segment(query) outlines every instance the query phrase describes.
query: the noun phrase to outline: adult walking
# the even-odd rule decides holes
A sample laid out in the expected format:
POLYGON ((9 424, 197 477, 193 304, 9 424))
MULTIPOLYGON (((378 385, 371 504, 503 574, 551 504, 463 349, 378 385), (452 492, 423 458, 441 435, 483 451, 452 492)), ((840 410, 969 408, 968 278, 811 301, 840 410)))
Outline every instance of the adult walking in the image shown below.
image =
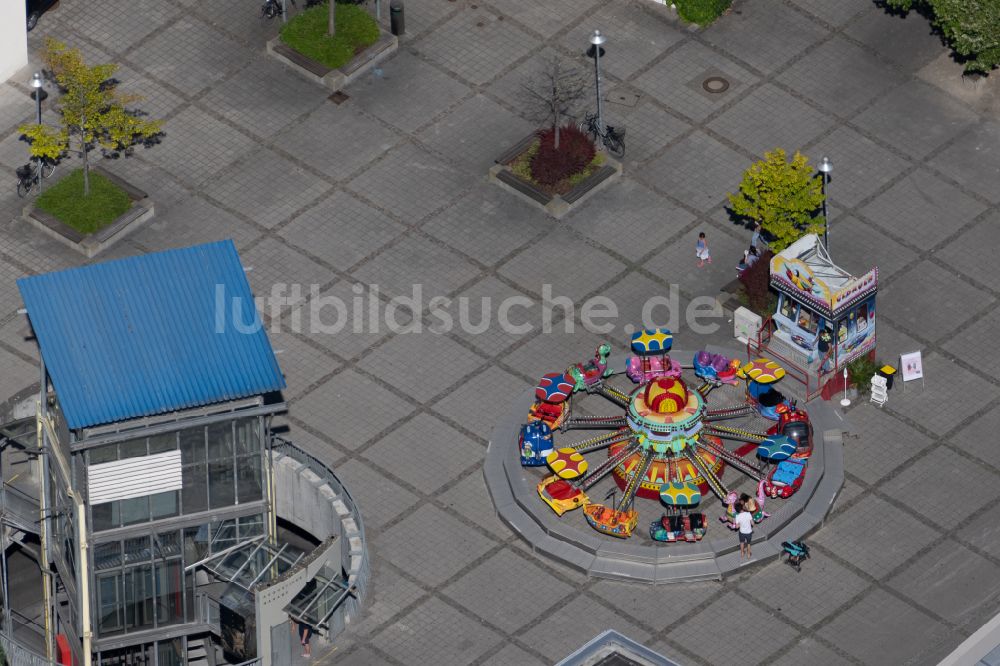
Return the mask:
POLYGON ((735 506, 736 514, 734 521, 739 531, 739 540, 741 560, 746 559, 748 560, 752 558, 751 545, 754 524, 752 515, 747 509, 741 501, 735 506))

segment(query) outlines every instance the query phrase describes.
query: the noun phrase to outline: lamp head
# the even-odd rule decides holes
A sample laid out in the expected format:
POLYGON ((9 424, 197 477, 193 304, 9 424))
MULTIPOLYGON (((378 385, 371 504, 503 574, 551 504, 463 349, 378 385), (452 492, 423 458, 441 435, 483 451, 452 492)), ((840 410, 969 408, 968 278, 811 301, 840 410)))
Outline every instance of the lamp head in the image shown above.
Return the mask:
POLYGON ((595 30, 590 38, 590 43, 595 46, 599 46, 605 43, 607 39, 599 30, 595 30))
POLYGON ((823 156, 820 164, 818 167, 819 171, 825 174, 832 173, 833 167, 831 162, 827 156, 823 156))
POLYGON ((42 77, 40 73, 35 72, 30 83, 31 87, 35 89, 41 89, 43 86, 43 82, 42 77))

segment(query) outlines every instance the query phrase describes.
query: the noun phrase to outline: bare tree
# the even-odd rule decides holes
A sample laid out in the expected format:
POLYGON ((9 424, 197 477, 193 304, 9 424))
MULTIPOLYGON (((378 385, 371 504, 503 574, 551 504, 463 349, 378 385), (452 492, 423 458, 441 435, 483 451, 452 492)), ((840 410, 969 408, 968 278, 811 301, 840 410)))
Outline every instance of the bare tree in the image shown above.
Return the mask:
POLYGON ((535 121, 551 125, 555 129, 554 146, 558 150, 562 120, 571 110, 574 104, 582 98, 587 91, 585 79, 579 69, 558 56, 551 56, 539 73, 522 83, 522 100, 530 117, 535 121))

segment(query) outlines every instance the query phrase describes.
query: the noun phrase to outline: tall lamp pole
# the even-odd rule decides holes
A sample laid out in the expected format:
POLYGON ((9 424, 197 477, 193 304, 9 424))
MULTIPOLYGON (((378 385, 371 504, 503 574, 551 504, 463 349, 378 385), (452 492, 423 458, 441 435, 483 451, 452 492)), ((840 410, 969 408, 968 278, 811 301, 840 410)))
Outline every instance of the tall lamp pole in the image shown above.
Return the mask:
MULTIPOLYGON (((43 87, 43 82, 41 74, 37 72, 33 76, 30 84, 33 89, 32 94, 36 102, 36 123, 41 125, 42 119, 41 101, 46 94, 43 87)), ((39 193, 41 192, 42 182, 42 164, 41 157, 37 157, 37 171, 36 175, 39 193)))
POLYGON ((825 248, 829 253, 829 244, 828 240, 829 230, 828 209, 827 205, 826 188, 829 179, 829 175, 833 169, 832 164, 827 156, 823 156, 818 169, 821 173, 821 190, 823 197, 824 237, 824 244, 825 248))
POLYGON ((598 124, 602 135, 606 131, 603 119, 603 108, 601 92, 601 83, 600 60, 604 50, 600 47, 608 40, 599 30, 595 30, 590 38, 591 48, 595 62, 595 84, 597 99, 597 104, 598 124))

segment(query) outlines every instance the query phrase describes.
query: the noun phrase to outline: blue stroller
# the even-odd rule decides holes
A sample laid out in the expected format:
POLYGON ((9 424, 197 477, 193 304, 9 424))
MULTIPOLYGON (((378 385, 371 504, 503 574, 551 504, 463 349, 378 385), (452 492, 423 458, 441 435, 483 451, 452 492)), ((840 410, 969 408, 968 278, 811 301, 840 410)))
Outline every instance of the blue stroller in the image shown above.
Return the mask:
POLYGON ((786 541, 782 542, 783 552, 787 557, 786 561, 789 565, 794 566, 797 572, 801 572, 801 563, 810 557, 808 545, 801 541, 794 541, 790 542, 786 541))

